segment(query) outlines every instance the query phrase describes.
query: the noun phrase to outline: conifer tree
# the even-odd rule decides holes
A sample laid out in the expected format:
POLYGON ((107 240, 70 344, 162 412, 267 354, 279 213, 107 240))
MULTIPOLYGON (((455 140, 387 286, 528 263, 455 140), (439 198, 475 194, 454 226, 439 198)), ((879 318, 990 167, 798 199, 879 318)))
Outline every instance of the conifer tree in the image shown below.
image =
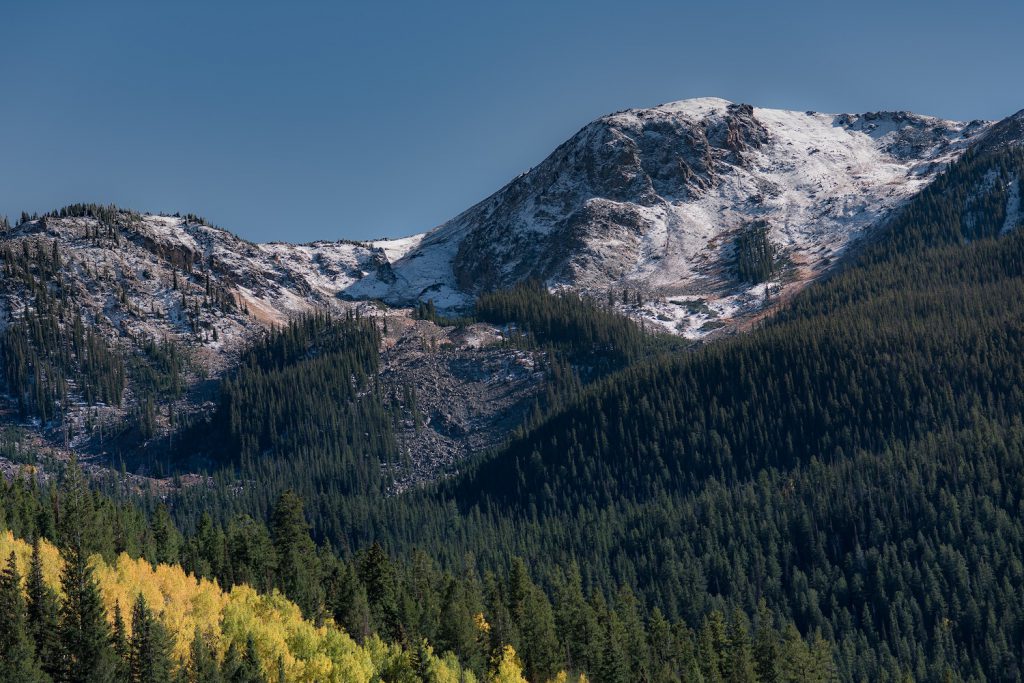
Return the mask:
POLYGON ((649 665, 650 657, 648 650, 647 636, 638 601, 628 586, 622 585, 616 597, 616 611, 622 625, 623 646, 627 654, 630 670, 634 676, 646 680, 650 677, 649 665))
POLYGON ((779 651, 778 636, 773 626, 774 619, 772 614, 767 607, 766 603, 763 599, 759 604, 757 616, 757 623, 754 647, 755 670, 760 683, 777 683, 781 680, 778 668, 778 661, 779 651))
POLYGON ((58 546, 63 549, 73 548, 86 558, 96 551, 95 517, 91 494, 77 458, 73 455, 65 469, 60 491, 58 522, 58 546))
POLYGON ((3 571, 0 575, 0 680, 30 683, 39 683, 50 679, 40 667, 27 623, 25 601, 22 593, 21 578, 17 568, 16 555, 12 552, 3 571))
POLYGON ((226 683, 230 683, 235 680, 236 674, 242 665, 242 655, 235 641, 233 639, 228 645, 222 662, 220 666, 220 679, 226 683))
POLYGON ((630 665, 624 643, 622 623, 615 611, 609 607, 601 594, 596 594, 594 601, 594 611, 597 616, 600 625, 599 656, 595 673, 600 680, 610 683, 629 683, 631 679, 630 665))
MULTIPOLYGON (((107 683, 115 679, 116 663, 111 643, 111 636, 98 586, 82 545, 82 535, 71 530, 75 527, 73 521, 65 518, 65 538, 70 542, 64 552, 64 565, 61 575, 61 583, 64 599, 59 612, 59 631, 62 650, 62 679, 68 683, 107 683)), ((84 509, 84 505, 76 505, 70 509, 80 515, 84 509)))
POLYGON ((557 629, 564 642, 566 664, 571 670, 594 671, 599 657, 598 645, 599 635, 599 626, 595 615, 583 592, 581 575, 577 564, 572 562, 563 581, 556 588, 556 600, 558 607, 555 615, 557 629))
POLYGON ((277 500, 271 520, 271 532, 277 560, 277 573, 280 590, 300 606, 305 616, 312 617, 319 613, 324 601, 321 573, 315 545, 309 534, 309 528, 304 516, 302 500, 291 490, 283 493, 277 500))
POLYGON ((329 610, 336 622, 344 628, 348 634, 361 643, 371 634, 371 618, 366 589, 360 581, 354 566, 350 562, 337 561, 328 576, 325 599, 329 610))
POLYGON ((733 611, 728 623, 726 635, 728 646, 728 650, 723 663, 723 677, 727 683, 757 683, 757 677, 755 671, 755 666, 749 634, 749 624, 745 615, 738 608, 733 611))
POLYGON ((231 672, 224 674, 225 683, 267 683, 255 646, 254 639, 250 635, 247 639, 244 653, 238 656, 237 652, 233 658, 236 663, 231 672))
POLYGON ((525 674, 532 680, 545 680, 554 675, 559 670, 561 663, 559 655, 560 648, 555 626, 551 604, 542 590, 532 583, 523 603, 522 616, 522 642, 527 658, 525 664, 525 674))
POLYGON ((131 651, 125 623, 119 601, 115 601, 111 639, 112 646, 116 660, 117 676, 118 680, 128 678, 130 671, 131 651))
POLYGON ((648 625, 648 648, 652 670, 652 679, 656 681, 669 681, 676 673, 673 660, 675 653, 675 640, 671 624, 665 617, 660 608, 656 607, 651 612, 648 625))
POLYGON ((27 605, 27 626, 35 645, 36 652, 44 670, 51 678, 56 678, 59 672, 59 661, 61 649, 59 638, 59 607, 56 594, 46 583, 43 574, 39 537, 35 537, 28 572, 26 579, 27 605))
POLYGON ((130 645, 130 677, 133 683, 170 683, 172 668, 170 657, 170 640, 165 628, 151 611, 140 592, 132 609, 132 633, 130 645))
POLYGON ((374 623, 389 638, 396 638, 401 632, 398 615, 396 581, 391 561, 380 544, 374 542, 360 559, 358 565, 360 579, 365 587, 374 623))
POLYGON ((724 683, 723 671, 726 653, 726 628, 722 614, 716 610, 706 616, 697 637, 697 656, 704 680, 710 683, 724 683))
MULTIPOLYGON (((180 534, 174 524, 165 505, 161 503, 157 507, 151 522, 157 562, 169 564, 178 562, 179 558, 180 534)), ((152 398, 148 397, 149 407, 152 410, 152 398)))
POLYGON ((186 679, 191 683, 220 683, 223 679, 215 654, 208 643, 209 637, 201 632, 198 626, 196 627, 190 648, 189 658, 186 670, 186 679))

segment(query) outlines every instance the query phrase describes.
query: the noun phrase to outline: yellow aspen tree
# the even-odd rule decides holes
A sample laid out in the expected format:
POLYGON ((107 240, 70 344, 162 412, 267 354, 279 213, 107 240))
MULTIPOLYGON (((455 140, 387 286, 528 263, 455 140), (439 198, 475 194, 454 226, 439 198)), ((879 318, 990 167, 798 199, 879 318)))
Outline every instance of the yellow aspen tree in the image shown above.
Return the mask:
POLYGON ((522 674, 522 667, 515 649, 510 645, 505 645, 495 660, 490 674, 487 679, 489 683, 528 683, 522 674))

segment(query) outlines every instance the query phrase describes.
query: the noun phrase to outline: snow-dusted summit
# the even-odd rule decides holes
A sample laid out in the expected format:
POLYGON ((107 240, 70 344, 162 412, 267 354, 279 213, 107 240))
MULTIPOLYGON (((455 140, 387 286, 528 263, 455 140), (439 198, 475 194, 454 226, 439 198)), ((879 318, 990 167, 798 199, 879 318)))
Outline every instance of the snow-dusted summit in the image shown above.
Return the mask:
POLYGON ((428 233, 404 255, 345 289, 346 297, 377 298, 398 305, 431 298, 442 308, 469 304, 477 293, 537 277, 554 286, 568 286, 594 291, 627 289, 644 293, 638 312, 675 331, 697 336, 739 313, 756 309, 765 299, 765 284, 749 287, 738 281, 731 269, 734 233, 756 221, 766 221, 770 236, 791 265, 775 284, 776 290, 796 287, 819 274, 856 238, 885 219, 892 210, 923 187, 993 124, 980 121, 966 123, 901 112, 830 114, 764 109, 713 98, 700 98, 614 113, 588 124, 541 163, 467 211, 428 233))
MULTIPOLYGON (((67 272, 87 319, 135 338, 183 337, 218 351, 241 345, 252 332, 310 309, 344 309, 380 301, 400 307, 431 299, 443 311, 470 307, 477 294, 532 278, 613 298, 628 312, 695 339, 756 312, 822 274, 853 241, 875 228, 968 148, 1024 141, 1024 112, 995 123, 950 121, 903 112, 832 114, 762 109, 708 97, 615 113, 588 124, 536 166, 468 210, 427 233, 377 242, 251 243, 194 218, 119 212, 110 226, 94 218, 50 216, 24 223, 0 235, 0 244, 20 251, 43 240, 66 252, 67 272), (782 263, 767 283, 742 282, 734 265, 737 233, 753 225, 765 227, 782 263), (209 306, 210 298, 230 302, 231 306, 209 306)), ((0 283, 0 324, 24 303, 15 283, 0 283)))

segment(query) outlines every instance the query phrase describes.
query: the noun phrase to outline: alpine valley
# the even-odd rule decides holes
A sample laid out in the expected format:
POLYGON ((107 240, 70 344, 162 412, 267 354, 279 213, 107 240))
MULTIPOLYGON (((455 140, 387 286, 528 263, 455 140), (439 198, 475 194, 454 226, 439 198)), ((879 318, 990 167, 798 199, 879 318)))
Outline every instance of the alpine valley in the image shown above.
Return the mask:
POLYGON ((704 97, 610 114, 588 124, 534 167, 456 217, 422 234, 369 242, 251 243, 193 214, 159 215, 86 202, 0 224, 0 557, 14 557, 0 579, 0 618, 27 599, 22 636, 0 634, 0 680, 595 681, 1013 681, 1024 672, 1024 365, 1024 111, 1001 121, 949 121, 902 111, 847 114, 773 110, 704 97))

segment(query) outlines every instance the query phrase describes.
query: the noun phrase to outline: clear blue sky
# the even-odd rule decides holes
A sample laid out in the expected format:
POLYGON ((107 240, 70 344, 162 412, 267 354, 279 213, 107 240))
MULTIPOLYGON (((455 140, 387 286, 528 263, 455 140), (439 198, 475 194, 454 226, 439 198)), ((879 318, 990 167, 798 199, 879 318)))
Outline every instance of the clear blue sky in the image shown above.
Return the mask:
POLYGON ((463 210, 533 165, 589 120, 609 111, 710 94, 762 106, 835 111, 906 109, 953 118, 999 118, 1024 107, 1023 2, 765 2, 376 2, 73 2, 0 0, 0 85, 5 96, 0 122, 0 213, 42 211, 76 201, 113 202, 141 210, 195 212, 252 240, 299 240, 396 236, 430 228, 463 210))

